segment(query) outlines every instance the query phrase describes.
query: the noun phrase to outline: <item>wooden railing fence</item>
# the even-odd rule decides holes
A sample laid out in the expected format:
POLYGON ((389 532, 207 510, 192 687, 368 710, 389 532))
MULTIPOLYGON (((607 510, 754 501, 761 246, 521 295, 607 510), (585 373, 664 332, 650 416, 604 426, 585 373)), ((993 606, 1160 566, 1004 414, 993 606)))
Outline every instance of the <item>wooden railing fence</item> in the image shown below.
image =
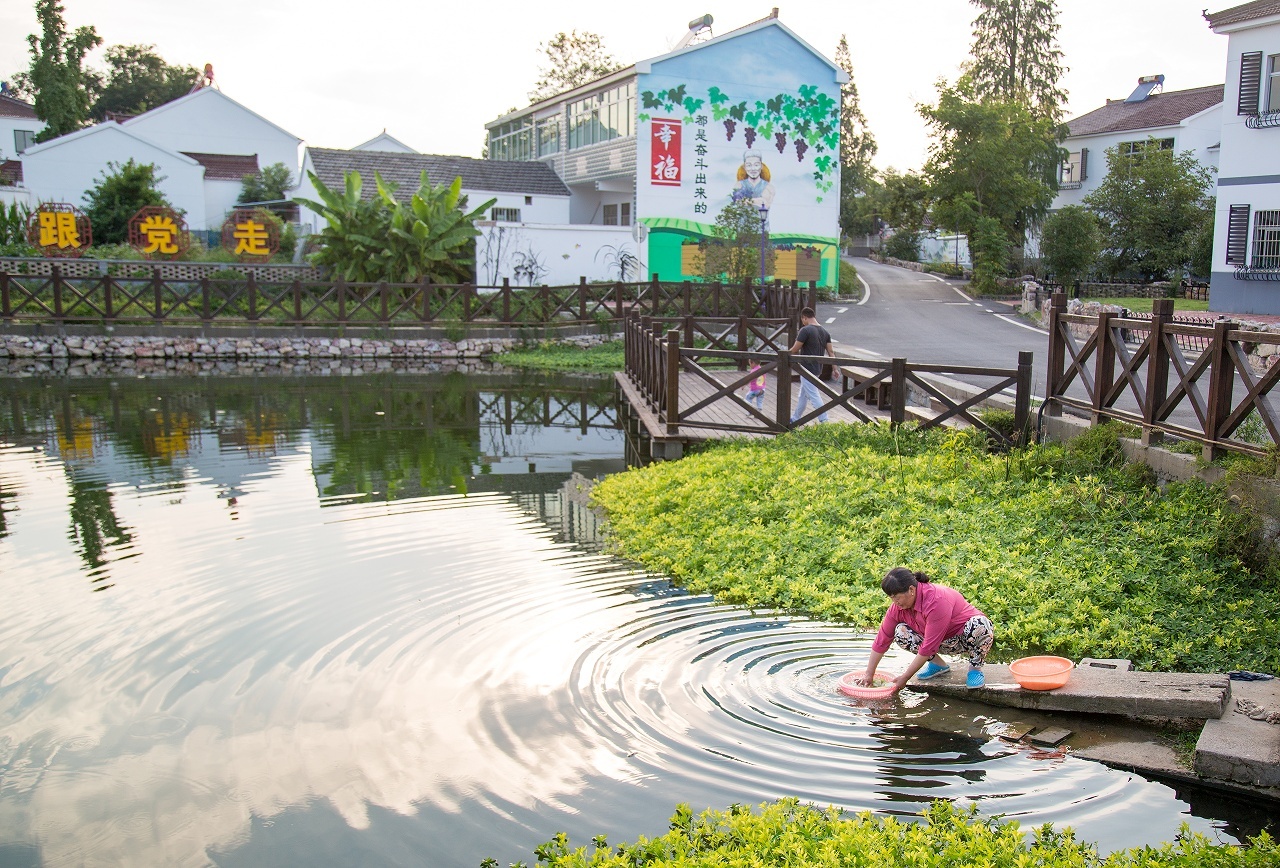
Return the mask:
POLYGON ((781 433, 841 406, 861 421, 874 421, 874 417, 855 403, 871 396, 896 425, 915 415, 923 429, 958 421, 984 430, 998 445, 1009 447, 1029 428, 1032 352, 1021 352, 1016 369, 909 363, 905 358, 868 360, 842 356, 816 357, 790 354, 797 330, 796 321, 758 320, 735 327, 736 345, 731 345, 727 331, 716 331, 717 322, 709 324, 690 317, 679 320, 631 317, 624 328, 625 374, 671 436, 682 428, 713 428, 720 431, 781 433), (1010 387, 1014 387, 1015 434, 1011 437, 988 425, 973 409, 1010 387), (791 423, 792 375, 815 383, 823 404, 791 423), (741 394, 748 381, 762 373, 776 376, 776 402, 765 411, 757 410, 741 394), (952 398, 928 378, 930 374, 995 380, 965 399, 952 398), (727 401, 750 418, 746 424, 698 417, 712 405, 727 401), (940 410, 922 415, 913 414, 908 405, 909 385, 940 410), (681 373, 710 387, 698 390, 699 397, 681 404, 681 373), (839 376, 839 385, 815 375, 804 366, 805 362, 832 365, 839 376), (755 359, 762 367, 757 373, 746 370, 747 359, 755 359))
POLYGON ((1201 443, 1203 455, 1209 460, 1227 450, 1259 453, 1280 441, 1280 420, 1271 404, 1270 393, 1280 376, 1280 364, 1259 373, 1249 361, 1248 345, 1277 342, 1277 334, 1243 329, 1235 322, 1224 320, 1198 326, 1173 320, 1173 300, 1155 299, 1151 319, 1127 318, 1109 311, 1093 316, 1066 313, 1066 294, 1056 293, 1051 302, 1049 322, 1050 333, 1045 412, 1058 416, 1065 407, 1085 412, 1094 424, 1113 419, 1141 426, 1143 444, 1158 444, 1166 434, 1201 443), (1249 439, 1241 438, 1242 426, 1249 432, 1249 439), (1142 338, 1134 345, 1126 340, 1131 337, 1142 338), (1074 385, 1077 394, 1067 394, 1074 385))
POLYGON ((107 274, 66 278, 56 266, 46 275, 11 274, 0 270, 0 321, 9 322, 135 324, 158 325, 373 326, 387 327, 463 323, 512 326, 622 320, 633 312, 659 316, 780 316, 805 304, 816 304, 816 288, 782 284, 729 286, 716 283, 662 282, 656 276, 648 282, 596 284, 581 279, 577 285, 514 287, 506 280, 502 286, 440 285, 424 281, 408 284, 302 280, 264 281, 251 272, 224 279, 206 276, 187 280, 164 279, 158 267, 148 277, 124 277, 107 274))

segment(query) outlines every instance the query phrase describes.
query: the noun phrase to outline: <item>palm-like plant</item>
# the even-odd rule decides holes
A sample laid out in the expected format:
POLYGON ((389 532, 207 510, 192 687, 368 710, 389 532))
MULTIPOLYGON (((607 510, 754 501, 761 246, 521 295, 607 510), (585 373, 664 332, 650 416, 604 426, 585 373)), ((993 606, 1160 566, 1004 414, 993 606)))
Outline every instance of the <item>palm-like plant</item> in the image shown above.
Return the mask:
POLYGON ((395 189, 375 173, 376 195, 369 199, 362 197, 363 182, 358 172, 347 172, 342 193, 328 189, 313 173, 307 173, 321 201, 297 200, 325 218, 328 224, 320 233, 320 247, 311 257, 312 261, 353 282, 376 282, 409 283, 425 278, 442 284, 474 280, 474 252, 472 239, 479 234, 473 223, 497 201, 492 199, 476 209, 466 213, 466 197, 461 194, 461 177, 456 178, 451 185, 432 186, 423 170, 419 188, 405 204, 395 199, 395 189))

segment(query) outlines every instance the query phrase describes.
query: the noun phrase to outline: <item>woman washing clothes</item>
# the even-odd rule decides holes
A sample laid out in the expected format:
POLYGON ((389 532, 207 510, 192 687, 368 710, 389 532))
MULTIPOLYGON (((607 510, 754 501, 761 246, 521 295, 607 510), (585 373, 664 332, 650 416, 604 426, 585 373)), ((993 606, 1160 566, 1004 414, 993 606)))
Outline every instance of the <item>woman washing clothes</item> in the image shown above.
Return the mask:
POLYGON ((926 574, 899 567, 889 570, 880 584, 891 601, 872 645, 872 651, 861 684, 872 685, 878 664, 892 642, 915 654, 906 671, 893 680, 894 692, 900 691, 914 675, 919 682, 935 678, 949 671, 951 667, 939 652, 968 656, 969 668, 966 683, 969 688, 980 688, 985 682, 982 667, 993 643, 994 631, 991 621, 954 589, 933 583, 926 574))

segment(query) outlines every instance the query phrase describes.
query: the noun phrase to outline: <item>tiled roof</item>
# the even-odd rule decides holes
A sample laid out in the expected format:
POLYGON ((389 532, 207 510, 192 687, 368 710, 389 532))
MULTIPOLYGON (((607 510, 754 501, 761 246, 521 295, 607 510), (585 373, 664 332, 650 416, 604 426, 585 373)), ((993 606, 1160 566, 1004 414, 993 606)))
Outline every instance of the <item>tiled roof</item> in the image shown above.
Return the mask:
POLYGON ((1122 99, 1108 101, 1106 105, 1067 122, 1071 137, 1132 130, 1137 130, 1178 125, 1182 121, 1223 101, 1224 84, 1154 94, 1141 102, 1127 103, 1122 99))
POLYGON ((0 116, 8 117, 36 119, 37 115, 32 105, 21 100, 4 94, 0 94, 0 116))
POLYGON ((1211 28, 1237 23, 1273 15, 1280 15, 1280 3, 1275 0, 1254 0, 1254 2, 1241 4, 1216 13, 1208 13, 1207 10, 1203 13, 1211 28))
POLYGON ((257 155, 242 155, 212 154, 192 152, 182 152, 205 167, 205 180, 232 180, 239 181, 246 175, 258 174, 259 169, 257 155))
POLYGON ((569 196, 570 191, 550 167, 540 162, 489 160, 455 156, 412 154, 383 151, 354 151, 308 147, 314 172, 329 189, 342 189, 346 171, 358 171, 364 183, 362 194, 364 198, 373 197, 375 188, 373 178, 375 170, 385 182, 394 184, 401 193, 408 194, 418 189, 421 171, 425 170, 432 185, 448 184, 461 175, 464 189, 477 191, 569 196))
POLYGON ((9 185, 15 185, 21 183, 23 179, 22 163, 18 160, 5 160, 0 162, 0 182, 9 185))

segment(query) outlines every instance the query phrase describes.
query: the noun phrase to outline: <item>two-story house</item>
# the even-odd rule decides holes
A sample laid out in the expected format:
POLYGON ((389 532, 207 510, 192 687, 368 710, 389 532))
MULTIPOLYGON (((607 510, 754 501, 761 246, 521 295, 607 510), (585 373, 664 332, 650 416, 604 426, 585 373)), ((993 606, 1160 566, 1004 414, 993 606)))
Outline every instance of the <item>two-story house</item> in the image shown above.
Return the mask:
POLYGON ((1210 302, 1213 309, 1241 313, 1280 314, 1280 1, 1257 0, 1204 16, 1214 32, 1228 36, 1226 99, 1222 122, 1210 302))
POLYGON ((776 10, 768 18, 699 42, 710 22, 700 18, 682 45, 667 54, 640 61, 608 75, 504 115, 487 124, 489 159, 540 162, 552 168, 570 191, 569 218, 574 225, 634 226, 634 236, 646 271, 671 280, 697 276, 698 242, 712 235, 717 215, 731 202, 747 202, 765 216, 772 243, 781 249, 772 277, 837 283, 839 176, 838 154, 840 87, 848 78, 835 64, 779 22, 776 10))
POLYGON ((19 157, 34 144, 35 136, 47 125, 38 118, 33 105, 14 97, 7 92, 0 92, 0 207, 15 202, 30 204, 27 190, 19 186, 22 180, 22 169, 19 157))
POLYGON ((1052 208, 1056 210, 1069 205, 1084 205, 1084 199, 1100 185, 1107 172, 1106 150, 1115 147, 1121 155, 1142 148, 1153 138, 1163 148, 1179 152, 1190 152, 1201 165, 1216 169, 1219 163, 1220 119, 1224 88, 1221 84, 1162 93, 1164 75, 1142 77, 1128 98, 1109 100, 1102 106, 1067 122, 1068 136, 1062 146, 1069 153, 1060 170, 1059 189, 1052 208))
POLYGON ((122 122, 108 121, 31 146, 21 155, 22 181, 33 202, 66 202, 83 208, 83 194, 97 183, 112 163, 122 164, 130 160, 155 166, 160 188, 172 205, 184 213, 190 230, 219 229, 240 194, 242 177, 274 163, 282 163, 296 176, 300 166, 302 140, 213 88, 203 88, 122 122))

